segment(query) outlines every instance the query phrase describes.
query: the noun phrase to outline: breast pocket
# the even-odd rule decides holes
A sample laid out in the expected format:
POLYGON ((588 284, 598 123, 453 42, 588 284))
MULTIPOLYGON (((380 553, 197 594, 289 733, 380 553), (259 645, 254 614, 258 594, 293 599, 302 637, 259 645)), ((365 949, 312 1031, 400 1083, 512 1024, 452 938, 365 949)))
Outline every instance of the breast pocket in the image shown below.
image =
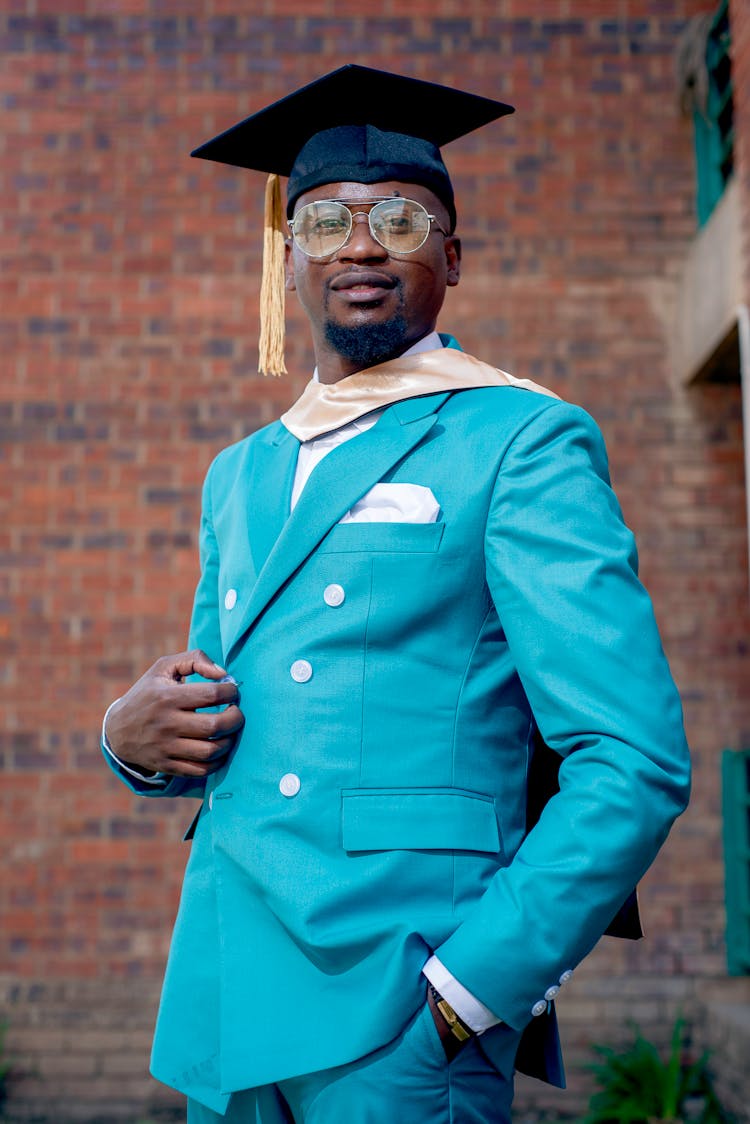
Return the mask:
POLYGON ((429 523, 382 522, 366 523, 353 522, 335 525, 318 548, 320 553, 348 553, 355 552, 378 553, 436 553, 439 549, 445 527, 445 522, 429 523))

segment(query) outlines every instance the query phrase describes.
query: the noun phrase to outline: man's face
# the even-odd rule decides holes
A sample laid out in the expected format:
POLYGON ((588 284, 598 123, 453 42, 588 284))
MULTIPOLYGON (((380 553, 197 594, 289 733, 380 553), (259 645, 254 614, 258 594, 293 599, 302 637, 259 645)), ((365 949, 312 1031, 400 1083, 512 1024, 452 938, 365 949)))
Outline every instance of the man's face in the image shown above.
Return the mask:
POLYGON ((371 185, 348 182, 327 184, 303 194, 296 203, 295 212, 308 203, 323 200, 338 200, 350 203, 355 214, 351 236, 344 246, 325 259, 309 258, 290 239, 287 245, 287 288, 295 291, 310 320, 317 361, 321 372, 327 356, 338 358, 339 377, 401 353, 434 328, 447 286, 459 283, 460 244, 455 237, 442 234, 439 228, 450 229, 446 208, 431 191, 418 185, 390 181, 371 185), (366 216, 374 203, 390 196, 403 197, 420 202, 436 219, 423 246, 408 255, 389 252, 371 235, 366 216))

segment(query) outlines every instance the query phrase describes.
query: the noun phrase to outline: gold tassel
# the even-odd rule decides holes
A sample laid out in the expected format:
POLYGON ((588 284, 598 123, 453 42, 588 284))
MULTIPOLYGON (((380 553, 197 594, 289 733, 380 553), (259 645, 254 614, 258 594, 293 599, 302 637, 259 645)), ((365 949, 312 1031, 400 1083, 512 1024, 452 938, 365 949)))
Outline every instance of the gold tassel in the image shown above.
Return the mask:
POLYGON ((271 374, 276 376, 286 373, 284 356, 285 338, 285 285, 283 217, 279 176, 273 174, 268 177, 265 194, 263 257, 260 304, 259 370, 263 375, 271 374))

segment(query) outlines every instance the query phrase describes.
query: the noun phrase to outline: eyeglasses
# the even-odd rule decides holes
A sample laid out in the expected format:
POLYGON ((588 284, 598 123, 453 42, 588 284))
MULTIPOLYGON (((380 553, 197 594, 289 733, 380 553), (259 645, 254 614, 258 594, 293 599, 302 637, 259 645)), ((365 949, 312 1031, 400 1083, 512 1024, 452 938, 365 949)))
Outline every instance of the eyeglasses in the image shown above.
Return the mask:
MULTIPOLYGON (((361 204, 349 204, 339 200, 322 200, 309 203, 300 208, 289 225, 295 243, 304 254, 312 258, 324 258, 333 255, 347 243, 351 236, 356 216, 366 214, 371 237, 390 253, 411 254, 423 246, 431 232, 431 224, 435 223, 440 233, 449 234, 439 224, 436 217, 428 212, 419 202, 401 197, 388 197, 375 202, 369 211, 354 211, 350 208, 361 204)), ((370 206, 369 201, 361 205, 370 206)))

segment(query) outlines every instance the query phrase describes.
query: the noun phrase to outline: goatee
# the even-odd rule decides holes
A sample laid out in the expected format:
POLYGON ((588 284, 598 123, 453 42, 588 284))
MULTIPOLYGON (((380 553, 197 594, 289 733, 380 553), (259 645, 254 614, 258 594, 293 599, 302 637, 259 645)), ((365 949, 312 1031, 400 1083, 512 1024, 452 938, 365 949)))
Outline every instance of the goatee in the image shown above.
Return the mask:
POLYGON ((363 368, 388 360, 403 351, 408 341, 408 329, 405 317, 400 313, 385 323, 369 323, 354 327, 340 325, 331 320, 326 321, 325 329, 326 341, 336 353, 363 368))

